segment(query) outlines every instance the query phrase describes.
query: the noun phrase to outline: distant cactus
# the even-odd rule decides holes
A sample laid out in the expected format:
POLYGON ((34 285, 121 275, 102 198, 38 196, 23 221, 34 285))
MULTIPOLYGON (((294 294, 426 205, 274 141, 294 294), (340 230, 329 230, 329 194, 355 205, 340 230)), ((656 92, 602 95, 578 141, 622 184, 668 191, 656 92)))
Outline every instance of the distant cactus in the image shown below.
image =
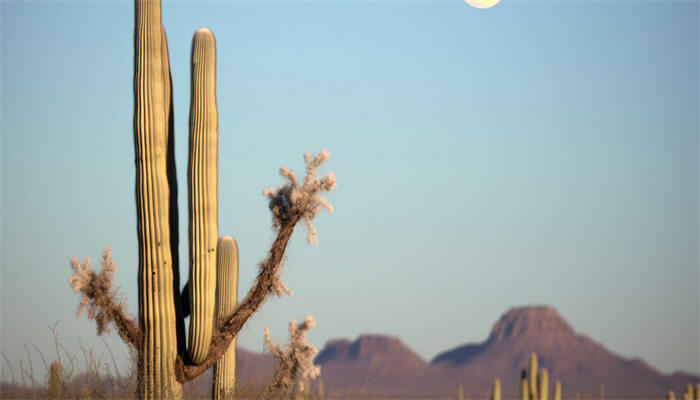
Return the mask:
POLYGON ((694 400, 695 396, 694 395, 694 389, 692 384, 691 383, 687 383, 686 386, 686 390, 683 397, 684 400, 694 400))
POLYGON ((537 355, 533 352, 531 355, 529 363, 529 394, 530 400, 539 400, 538 393, 538 364, 537 355))
POLYGON ((553 400, 561 400, 561 384, 560 380, 556 380, 555 385, 554 391, 554 395, 553 400))
POLYGON ((528 379, 527 372, 524 368, 521 372, 520 387, 521 400, 530 400, 529 382, 528 379))
POLYGON ((464 393, 463 384, 460 382, 458 386, 457 395, 457 399, 460 400, 464 400, 464 393))
POLYGON ((494 378, 493 384, 491 400, 501 400, 501 386, 500 381, 497 377, 495 380, 494 378))
POLYGON ((546 368, 542 368, 538 374, 538 386, 539 400, 548 400, 548 373, 546 368))
POLYGON ((666 397, 666 400, 676 400, 674 391, 672 390, 670 391, 669 391, 666 397))

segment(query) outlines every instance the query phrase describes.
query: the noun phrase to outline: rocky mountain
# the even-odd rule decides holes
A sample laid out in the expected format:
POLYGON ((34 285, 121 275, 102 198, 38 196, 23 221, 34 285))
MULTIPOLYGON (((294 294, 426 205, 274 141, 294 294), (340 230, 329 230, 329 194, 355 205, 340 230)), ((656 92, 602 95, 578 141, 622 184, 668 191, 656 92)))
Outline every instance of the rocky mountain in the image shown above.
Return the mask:
MULTIPOLYGON (((452 371, 466 382, 478 383, 482 378, 498 377, 502 380, 504 396, 517 397, 518 379, 521 369, 526 366, 531 353, 537 353, 539 366, 547 368, 551 382, 561 379, 564 397, 574 397, 577 390, 583 398, 585 394, 598 399, 602 391, 607 398, 663 398, 669 389, 675 389, 676 393, 682 393, 685 382, 696 382, 698 378, 684 374, 665 375, 655 370, 640 359, 627 359, 609 351, 605 347, 584 335, 577 334, 569 324, 551 306, 513 308, 506 312, 494 326, 487 340, 481 343, 464 345, 437 355, 430 365, 452 371)), ((485 382, 474 389, 480 389, 489 382, 485 382)))
MULTIPOLYGON (((439 354, 429 364, 397 338, 383 335, 363 335, 353 341, 346 339, 330 340, 317 356, 314 362, 322 367, 322 379, 328 397, 367 398, 371 397, 414 398, 455 396, 459 385, 463 385, 464 393, 472 398, 488 398, 493 379, 497 377, 502 381, 503 398, 519 398, 519 378, 522 368, 526 367, 531 353, 537 353, 540 367, 547 368, 551 385, 558 379, 562 381, 563 398, 574 398, 577 391, 583 397, 600 398, 601 390, 608 399, 636 398, 664 398, 671 388, 681 397, 687 382, 699 383, 698 376, 681 373, 666 375, 652 368, 640 359, 628 359, 610 352, 605 347, 584 335, 578 334, 554 308, 545 306, 511 308, 496 322, 488 338, 480 343, 465 344, 439 354)), ((261 355, 237 349, 237 374, 239 382, 261 384, 272 374, 275 363, 269 355, 261 355)))

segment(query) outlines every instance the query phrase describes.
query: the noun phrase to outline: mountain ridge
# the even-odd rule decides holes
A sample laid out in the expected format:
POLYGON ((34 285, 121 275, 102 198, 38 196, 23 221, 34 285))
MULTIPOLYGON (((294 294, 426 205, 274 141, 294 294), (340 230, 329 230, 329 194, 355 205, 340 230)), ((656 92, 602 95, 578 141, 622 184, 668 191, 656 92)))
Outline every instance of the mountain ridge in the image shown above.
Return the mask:
MULTIPOLYGON (((585 335, 579 333, 550 305, 514 307, 505 312, 494 324, 487 338, 482 342, 462 344, 439 353, 427 362, 397 337, 379 334, 363 334, 353 340, 345 338, 330 339, 315 358, 315 363, 321 366, 321 377, 327 394, 332 397, 352 396, 356 397, 418 397, 455 396, 458 385, 463 384, 465 395, 488 398, 493 378, 499 377, 502 384, 503 398, 519 398, 519 380, 521 369, 527 366, 530 355, 535 351, 540 366, 548 369, 551 386, 558 379, 562 380, 563 398, 573 398, 577 390, 582 398, 587 394, 596 398, 603 391, 608 398, 664 398, 670 389, 682 394, 687 382, 699 383, 699 376, 680 371, 665 375, 640 358, 626 358, 607 349, 604 345, 585 335)), ((271 356, 238 349, 237 380, 262 384, 275 367, 271 356)))

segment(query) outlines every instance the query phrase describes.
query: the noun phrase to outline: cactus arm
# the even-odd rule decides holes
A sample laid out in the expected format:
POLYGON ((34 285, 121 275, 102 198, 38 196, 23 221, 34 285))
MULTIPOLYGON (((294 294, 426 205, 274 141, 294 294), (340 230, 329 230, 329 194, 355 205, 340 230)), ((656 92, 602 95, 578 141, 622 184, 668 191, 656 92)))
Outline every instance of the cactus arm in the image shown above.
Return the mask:
POLYGON ((194 33, 192 45, 192 70, 190 120, 190 149, 188 169, 189 201, 190 283, 190 297, 191 315, 189 333, 188 355, 191 363, 200 364, 207 355, 214 325, 214 317, 216 282, 216 246, 218 238, 217 222, 217 115, 215 93, 215 47, 213 34, 207 28, 201 28, 194 33))
MULTIPOLYGON (((234 312, 237 300, 238 272, 238 251, 236 241, 230 236, 225 236, 219 240, 217 251, 217 274, 216 307, 215 318, 217 322, 234 312)), ((214 365, 214 379, 212 391, 212 399, 233 399, 235 382, 235 338, 234 338, 225 353, 214 365)))
POLYGON ((160 4, 159 0, 136 0, 135 12, 134 137, 135 145, 137 226, 139 254, 138 282, 139 290, 139 321, 144 334, 140 353, 142 357, 138 382, 139 398, 179 398, 183 392, 181 386, 174 378, 172 364, 177 357, 176 313, 173 303, 173 263, 171 251, 170 219, 169 206, 171 200, 167 167, 168 149, 168 118, 166 108, 171 106, 165 92, 170 90, 165 83, 163 59, 163 43, 160 4))

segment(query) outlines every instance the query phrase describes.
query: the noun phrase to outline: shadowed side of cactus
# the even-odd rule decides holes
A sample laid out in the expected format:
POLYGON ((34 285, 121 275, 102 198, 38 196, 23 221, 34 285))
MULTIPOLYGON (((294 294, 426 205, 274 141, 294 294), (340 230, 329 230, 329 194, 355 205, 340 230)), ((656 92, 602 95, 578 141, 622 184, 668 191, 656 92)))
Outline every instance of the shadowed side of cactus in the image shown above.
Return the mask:
POLYGON ((207 28, 201 28, 195 32, 192 43, 190 125, 188 176, 189 198, 190 288, 190 302, 191 316, 189 330, 188 356, 192 364, 200 364, 205 358, 209 349, 214 323, 214 317, 216 282, 216 248, 218 237, 217 216, 217 114, 215 92, 215 74, 216 60, 214 36, 207 28))
POLYGON ((139 302, 139 321, 143 334, 143 340, 139 349, 140 357, 138 380, 139 398, 179 398, 182 394, 182 385, 175 380, 174 365, 178 352, 177 315, 173 300, 176 296, 174 289, 176 279, 171 248, 170 221, 172 217, 170 207, 172 199, 169 168, 171 135, 170 126, 170 104, 169 69, 161 19, 160 0, 137 0, 135 22, 134 129, 136 179, 136 199, 139 258, 138 278, 139 302))
MULTIPOLYGON (((236 241, 230 236, 225 236, 219 240, 217 251, 217 278, 216 301, 216 320, 219 322, 234 311, 237 303, 238 269, 238 251, 236 241)), ((235 337, 224 354, 214 366, 213 399, 233 399, 235 382, 235 337)))

